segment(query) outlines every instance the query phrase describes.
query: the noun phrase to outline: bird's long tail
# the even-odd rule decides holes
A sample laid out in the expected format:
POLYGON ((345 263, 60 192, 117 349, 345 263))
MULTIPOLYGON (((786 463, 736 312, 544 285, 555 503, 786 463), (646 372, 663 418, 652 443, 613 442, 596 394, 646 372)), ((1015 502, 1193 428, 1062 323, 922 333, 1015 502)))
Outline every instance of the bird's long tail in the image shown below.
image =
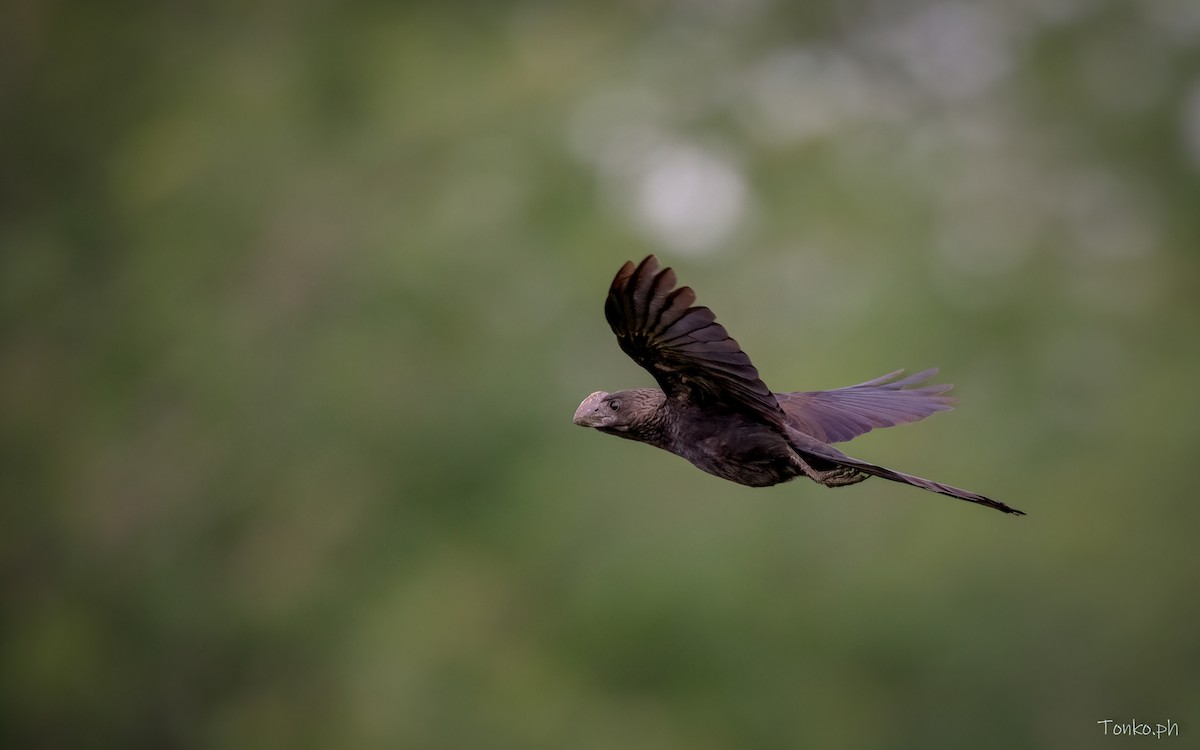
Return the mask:
POLYGON ((933 492, 989 507, 1003 512, 1020 516, 1026 513, 1004 503, 970 491, 865 462, 847 457, 837 462, 866 474, 910 485, 933 492))
MULTIPOLYGON (((835 467, 844 467, 860 473, 914 486, 925 490, 985 506, 1014 515, 1027 515, 1023 512, 1001 502, 973 492, 876 465, 848 456, 835 448, 789 427, 786 428, 789 439, 802 458, 811 457, 835 467)), ((835 481, 830 482, 830 487, 854 482, 845 470, 820 470, 817 474, 827 474, 835 481)), ((812 478, 821 482, 820 476, 812 478)))

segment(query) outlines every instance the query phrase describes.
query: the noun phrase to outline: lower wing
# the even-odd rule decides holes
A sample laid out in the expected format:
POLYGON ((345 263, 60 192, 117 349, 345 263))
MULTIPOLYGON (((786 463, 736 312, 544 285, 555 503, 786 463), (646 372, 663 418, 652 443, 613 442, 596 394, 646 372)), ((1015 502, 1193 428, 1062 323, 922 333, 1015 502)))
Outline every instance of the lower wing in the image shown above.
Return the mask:
POLYGON ((775 393, 775 397, 791 427, 826 443, 844 442, 875 428, 887 427, 920 420, 936 412, 952 408, 956 400, 943 394, 953 386, 947 384, 916 386, 937 374, 935 367, 902 379, 903 370, 899 370, 857 385, 826 391, 775 393))

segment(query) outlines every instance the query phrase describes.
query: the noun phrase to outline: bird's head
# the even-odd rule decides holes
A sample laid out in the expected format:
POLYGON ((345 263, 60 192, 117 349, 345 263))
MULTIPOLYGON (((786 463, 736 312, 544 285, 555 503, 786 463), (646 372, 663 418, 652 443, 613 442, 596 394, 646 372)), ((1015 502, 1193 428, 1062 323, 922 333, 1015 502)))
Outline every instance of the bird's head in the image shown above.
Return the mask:
POLYGON ((574 424, 619 434, 626 433, 644 423, 649 416, 657 412, 664 400, 662 391, 651 389, 636 389, 611 393, 597 391, 585 398, 576 411, 573 420, 574 424))

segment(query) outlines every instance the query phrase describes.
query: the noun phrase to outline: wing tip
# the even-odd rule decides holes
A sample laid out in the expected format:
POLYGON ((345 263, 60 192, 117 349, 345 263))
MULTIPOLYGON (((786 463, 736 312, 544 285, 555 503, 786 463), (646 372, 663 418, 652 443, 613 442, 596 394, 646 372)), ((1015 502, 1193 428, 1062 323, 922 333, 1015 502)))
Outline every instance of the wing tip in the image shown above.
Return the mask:
POLYGON ((627 260, 621 267, 615 275, 610 287, 615 288, 627 281, 634 273, 636 269, 633 261, 627 260))
MULTIPOLYGON (((649 254, 639 263, 638 263, 634 272, 639 279, 646 275, 653 277, 660 273, 660 265, 657 257, 653 254, 649 254)), ((632 265, 632 261, 628 261, 626 265, 632 265)))

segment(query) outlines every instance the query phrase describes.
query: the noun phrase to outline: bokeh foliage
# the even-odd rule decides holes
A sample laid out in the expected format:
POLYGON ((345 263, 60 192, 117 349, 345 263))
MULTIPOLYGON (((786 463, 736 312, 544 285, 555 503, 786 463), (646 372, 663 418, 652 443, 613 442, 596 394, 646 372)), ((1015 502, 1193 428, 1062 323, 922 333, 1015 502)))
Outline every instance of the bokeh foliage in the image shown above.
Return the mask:
POLYGON ((9 4, 0 23, 0 636, 0 726, 6 747, 938 748, 1096 747, 1101 719, 1179 722, 1185 739, 1200 730, 1200 560, 1192 470, 1200 442, 1197 337, 1200 326, 1200 14, 1189 0, 703 2, 515 3, 9 4), (720 316, 777 390, 836 387, 891 370, 939 364, 964 401, 959 411, 855 441, 850 453, 994 495, 1031 513, 1019 520, 879 481, 831 492, 807 483, 751 491, 705 476, 666 454, 573 428, 569 414, 588 392, 649 382, 618 350, 600 314, 606 283, 622 261, 658 251, 720 316))

